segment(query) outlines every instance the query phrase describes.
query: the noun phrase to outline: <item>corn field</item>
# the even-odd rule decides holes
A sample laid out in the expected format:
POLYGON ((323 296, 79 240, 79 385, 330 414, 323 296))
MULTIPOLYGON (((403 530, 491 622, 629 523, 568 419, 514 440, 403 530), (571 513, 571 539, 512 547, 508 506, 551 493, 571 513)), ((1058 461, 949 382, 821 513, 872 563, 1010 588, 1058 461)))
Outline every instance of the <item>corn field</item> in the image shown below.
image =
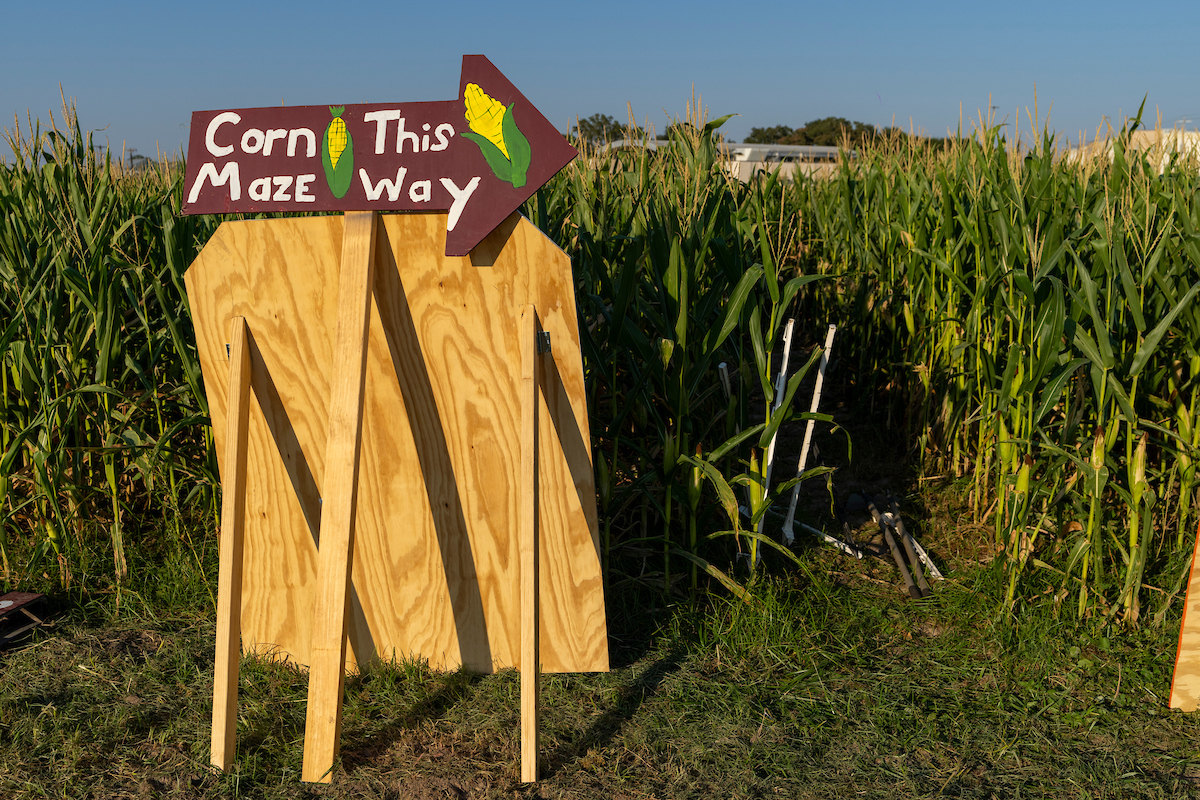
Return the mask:
POLYGON ((127 540, 149 514, 175 515, 186 502, 214 509, 217 480, 201 374, 194 346, 182 276, 200 246, 216 228, 215 220, 178 217, 180 175, 168 165, 127 175, 107 159, 101 159, 68 108, 63 124, 44 131, 34 122, 24 132, 18 123, 7 135, 16 162, 0 166, 0 553, 6 587, 35 582, 44 569, 54 569, 60 586, 69 587, 73 580, 120 585, 128 573, 127 540), (98 550, 112 553, 109 565, 95 563, 98 550))
POLYGON ((1158 622, 1183 586, 1196 530, 1200 305, 1200 179, 1195 161, 1172 163, 1160 174, 1143 155, 1126 152, 1124 134, 1114 142, 1112 161, 1071 164, 1057 156, 1049 135, 1023 153, 1007 146, 998 129, 985 127, 937 156, 897 147, 863 154, 830 182, 797 182, 786 201, 804 218, 805 268, 834 278, 837 289, 811 297, 816 315, 844 320, 842 344, 857 361, 856 375, 874 377, 873 391, 892 400, 887 413, 905 428, 925 471, 966 480, 975 521, 987 523, 1008 581, 1003 604, 1011 608, 1022 596, 1043 591, 1077 615, 1099 615, 1135 626, 1149 609, 1158 622))
MULTIPOLYGON (((610 585, 635 581, 675 599, 718 584, 736 594, 763 547, 802 566, 802 556, 753 530, 791 485, 783 481, 763 497, 763 451, 780 426, 811 416, 795 411, 797 390, 821 353, 814 349, 784 384, 778 412, 772 359, 788 316, 815 332, 837 322, 840 358, 881 418, 903 434, 920 469, 960 485, 1006 587, 997 608, 1049 601, 1066 614, 1133 625, 1162 619, 1182 589, 1196 528, 1200 308, 1200 174, 1195 163, 1174 163, 1161 172, 1116 142, 1112 162, 1067 163, 1046 135, 1033 148, 1015 148, 988 126, 935 152, 894 139, 845 159, 834 179, 731 179, 723 165, 719 128, 693 107, 667 147, 583 155, 529 200, 524 211, 573 257, 597 480, 604 573, 610 585), (717 369, 723 362, 732 378, 727 392, 717 369)), ((182 275, 219 220, 178 215, 182 173, 178 163, 128 173, 102 157, 68 111, 62 126, 17 128, 8 134, 17 161, 0 166, 0 546, 6 587, 25 586, 53 570, 55 582, 121 585, 129 570, 127 551, 148 518, 178 517, 181 509, 206 509, 197 539, 213 538, 219 485, 182 275)))

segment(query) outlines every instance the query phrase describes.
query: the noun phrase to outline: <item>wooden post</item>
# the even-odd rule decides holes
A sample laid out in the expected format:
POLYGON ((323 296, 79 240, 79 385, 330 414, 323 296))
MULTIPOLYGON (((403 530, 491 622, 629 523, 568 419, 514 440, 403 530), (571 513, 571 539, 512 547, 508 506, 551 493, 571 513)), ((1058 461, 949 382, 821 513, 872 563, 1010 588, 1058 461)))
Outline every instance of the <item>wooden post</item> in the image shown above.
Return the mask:
POLYGON ((519 326, 521 363, 520 406, 519 546, 521 614, 521 782, 538 781, 539 729, 539 688, 540 666, 539 632, 538 451, 539 363, 543 349, 535 305, 527 305, 522 308, 519 326))
POLYGON ((1188 712, 1196 711, 1200 704, 1200 610, 1194 606, 1200 605, 1200 525, 1198 525, 1191 569, 1184 600, 1183 612, 1168 707, 1188 712))
POLYGON ((320 534, 302 781, 329 783, 340 736, 346 641, 347 602, 352 560, 359 467, 368 329, 374 276, 377 216, 376 212, 346 212, 344 226, 337 306, 337 328, 334 351, 320 534))
POLYGON ((211 763, 222 770, 229 770, 235 753, 241 622, 241 597, 248 441, 248 425, 251 373, 249 333, 245 318, 236 316, 232 321, 229 349, 230 361, 227 421, 225 435, 223 490, 219 552, 216 643, 211 740, 211 763))

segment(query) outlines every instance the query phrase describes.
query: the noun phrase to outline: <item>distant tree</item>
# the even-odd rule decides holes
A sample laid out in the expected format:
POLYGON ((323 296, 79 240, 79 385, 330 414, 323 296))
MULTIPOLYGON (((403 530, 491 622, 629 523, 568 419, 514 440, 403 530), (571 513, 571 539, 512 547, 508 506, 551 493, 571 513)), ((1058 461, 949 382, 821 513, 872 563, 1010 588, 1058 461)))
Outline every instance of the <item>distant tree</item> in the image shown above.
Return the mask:
POLYGON ((852 147, 856 147, 865 141, 874 138, 876 134, 874 127, 864 123, 851 121, 838 117, 828 117, 812 121, 779 140, 780 144, 839 146, 847 136, 852 147))
POLYGON ((743 143, 762 144, 775 144, 795 133, 795 129, 785 125, 778 125, 764 128, 753 127, 748 135, 743 139, 743 143))
POLYGON ((633 139, 642 137, 642 131, 639 127, 626 125, 618 123, 616 119, 608 115, 598 113, 577 121, 571 132, 573 137, 595 144, 600 145, 623 139, 633 139))

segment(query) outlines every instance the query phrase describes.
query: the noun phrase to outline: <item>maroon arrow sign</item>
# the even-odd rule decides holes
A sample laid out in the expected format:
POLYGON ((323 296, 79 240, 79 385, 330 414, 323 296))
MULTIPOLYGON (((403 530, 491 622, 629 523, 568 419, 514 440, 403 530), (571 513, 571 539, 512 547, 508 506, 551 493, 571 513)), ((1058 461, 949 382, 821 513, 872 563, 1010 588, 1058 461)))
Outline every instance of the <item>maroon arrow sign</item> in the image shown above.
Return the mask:
POLYGON ((193 112, 191 123, 183 214, 369 210, 448 211, 446 255, 464 256, 578 153, 555 128, 483 55, 466 55, 463 60, 458 100, 433 102, 256 108, 193 112))

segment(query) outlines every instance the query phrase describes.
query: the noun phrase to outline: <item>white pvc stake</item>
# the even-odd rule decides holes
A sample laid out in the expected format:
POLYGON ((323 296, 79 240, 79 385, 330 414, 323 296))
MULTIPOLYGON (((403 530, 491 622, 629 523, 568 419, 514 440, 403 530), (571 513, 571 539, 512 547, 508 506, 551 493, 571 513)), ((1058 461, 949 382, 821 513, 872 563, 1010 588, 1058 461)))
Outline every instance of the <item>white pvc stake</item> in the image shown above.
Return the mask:
MULTIPOLYGON (((775 396, 772 411, 772 417, 778 412, 783 402, 788 376, 787 374, 794 323, 794 319, 789 319, 785 327, 784 336, 784 349, 781 366, 775 384, 775 396)), ((764 463, 762 496, 765 503, 768 496, 773 466, 773 459, 778 431, 778 427, 769 444, 764 463)), ((758 522, 757 533, 762 535, 766 514, 758 522)))
MULTIPOLYGON (((825 373, 836 330, 836 325, 830 323, 819 365, 810 412, 815 413, 817 411, 825 373)), ((784 544, 791 545, 794 540, 793 525, 800 487, 799 480, 793 488, 788 511, 782 530, 784 544)), ((816 420, 810 419, 807 425, 797 469, 797 478, 801 477, 805 469, 816 420)))
POLYGON ((926 568, 926 572, 928 577, 934 580, 944 580, 944 576, 938 569, 919 542, 906 531, 906 535, 912 544, 917 555, 926 568))
POLYGON ((727 402, 731 397, 731 382, 727 362, 722 361, 718 365, 719 376, 724 392, 727 402))

